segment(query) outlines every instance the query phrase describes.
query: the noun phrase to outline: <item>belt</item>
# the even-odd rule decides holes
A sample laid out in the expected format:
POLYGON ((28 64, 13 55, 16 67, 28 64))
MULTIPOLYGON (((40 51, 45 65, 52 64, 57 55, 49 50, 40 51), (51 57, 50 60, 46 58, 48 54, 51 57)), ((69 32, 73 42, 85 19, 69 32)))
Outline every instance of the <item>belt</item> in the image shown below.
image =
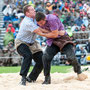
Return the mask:
POLYGON ((28 43, 28 45, 32 46, 34 43, 28 43))

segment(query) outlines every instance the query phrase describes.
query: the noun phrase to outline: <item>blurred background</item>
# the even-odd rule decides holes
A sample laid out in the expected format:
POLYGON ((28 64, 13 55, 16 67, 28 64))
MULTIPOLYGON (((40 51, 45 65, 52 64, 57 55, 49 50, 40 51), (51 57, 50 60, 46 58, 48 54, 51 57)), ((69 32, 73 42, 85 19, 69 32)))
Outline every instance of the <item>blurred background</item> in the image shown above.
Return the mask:
MULTIPOLYGON (((20 66, 23 59, 21 56, 19 56, 14 46, 14 41, 16 37, 19 30, 20 24, 22 21, 24 17, 23 10, 23 6, 27 4, 29 4, 33 6, 35 8, 36 12, 40 11, 46 14, 53 14, 57 16, 61 21, 64 25, 65 29, 68 34, 72 39, 75 44, 74 50, 79 63, 82 65, 86 65, 90 64, 90 4, 89 0, 0 0, 0 66, 20 66)), ((59 53, 53 58, 51 65, 68 65, 66 62, 67 58, 66 55, 59 53)), ((37 36, 37 40, 40 44, 44 52, 46 45, 46 38, 39 36, 37 36)), ((32 61, 32 65, 36 64, 34 63, 36 62, 32 61)))

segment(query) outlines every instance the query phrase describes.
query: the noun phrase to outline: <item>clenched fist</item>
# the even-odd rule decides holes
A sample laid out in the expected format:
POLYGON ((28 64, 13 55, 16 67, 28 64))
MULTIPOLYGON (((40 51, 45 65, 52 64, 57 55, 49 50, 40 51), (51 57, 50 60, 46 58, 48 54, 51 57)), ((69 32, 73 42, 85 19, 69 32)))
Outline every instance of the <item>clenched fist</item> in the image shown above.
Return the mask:
POLYGON ((65 31, 63 30, 59 31, 58 30, 58 35, 63 36, 65 33, 65 31))

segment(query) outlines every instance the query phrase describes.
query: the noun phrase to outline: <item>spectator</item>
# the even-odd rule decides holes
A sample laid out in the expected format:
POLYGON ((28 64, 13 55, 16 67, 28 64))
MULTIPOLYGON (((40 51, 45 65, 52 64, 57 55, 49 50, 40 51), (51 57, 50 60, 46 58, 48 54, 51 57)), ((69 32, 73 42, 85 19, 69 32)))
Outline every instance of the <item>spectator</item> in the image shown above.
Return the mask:
POLYGON ((0 46, 0 50, 4 49, 3 48, 1 44, 0 46))
POLYGON ((4 46, 8 45, 9 42, 13 42, 14 44, 14 36, 12 32, 11 33, 11 29, 12 28, 8 27, 8 33, 7 31, 4 37, 4 46))
POLYGON ((15 39, 17 35, 19 30, 17 27, 15 30, 15 33, 13 34, 14 36, 15 39))
POLYGON ((53 4, 52 6, 50 2, 47 2, 46 7, 47 10, 52 11, 52 8, 53 4))
POLYGON ((89 23, 88 28, 90 31, 90 25, 89 23))
POLYGON ((67 25, 71 25, 71 21, 70 23, 71 19, 71 14, 70 12, 66 18, 67 25))
POLYGON ((87 17, 83 17, 83 24, 87 27, 89 22, 88 21, 87 17))
POLYGON ((71 30, 74 31, 80 31, 80 27, 75 24, 73 25, 75 26, 72 26, 71 30))
POLYGON ((13 20, 16 16, 14 12, 11 16, 11 20, 13 20))
POLYGON ((3 27, 6 27, 7 23, 9 23, 10 20, 11 22, 11 18, 8 13, 7 13, 6 17, 5 15, 3 19, 4 23, 3 27))
POLYGON ((80 47, 78 46, 76 46, 75 54, 78 60, 79 64, 80 64, 81 52, 80 47))
POLYGON ((43 8, 42 3, 38 3, 37 1, 35 9, 37 13, 38 12, 41 11, 39 12, 44 12, 44 6, 43 8))
POLYGON ((6 32, 9 32, 10 27, 11 28, 11 32, 14 33, 15 33, 15 30, 12 24, 9 24, 7 29, 6 32))
POLYGON ((3 14, 6 15, 7 15, 7 12, 10 16, 12 13, 12 9, 10 5, 6 5, 8 6, 4 9, 3 14))
POLYGON ((7 6, 6 4, 5 4, 2 8, 2 13, 4 10, 7 6))
POLYGON ((18 20, 19 20, 17 16, 15 16, 12 20, 13 23, 18 22, 18 20))
POLYGON ((57 8, 57 4, 53 3, 52 10, 58 9, 57 8))
POLYGON ((47 8, 45 11, 46 15, 50 14, 50 12, 47 8))
POLYGON ((68 26, 68 29, 66 31, 71 38, 73 34, 72 32, 71 27, 72 26, 68 26))
POLYGON ((36 6, 31 2, 33 1, 29 1, 29 5, 33 6, 34 7, 36 6))
POLYGON ((83 23, 82 18, 80 16, 75 20, 75 24, 78 24, 76 25, 81 26, 83 23))
POLYGON ((86 27, 83 23, 81 26, 81 30, 84 31, 86 30, 86 27))
POLYGON ((90 36, 86 45, 86 49, 89 54, 90 52, 90 36))

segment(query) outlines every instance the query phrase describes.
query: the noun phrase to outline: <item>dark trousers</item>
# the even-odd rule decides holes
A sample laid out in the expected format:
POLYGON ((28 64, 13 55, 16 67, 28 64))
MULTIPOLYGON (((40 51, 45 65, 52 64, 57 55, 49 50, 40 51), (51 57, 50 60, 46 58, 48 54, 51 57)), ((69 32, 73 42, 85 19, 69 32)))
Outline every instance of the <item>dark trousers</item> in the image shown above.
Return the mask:
MULTIPOLYGON (((47 46, 47 47, 43 55, 42 60, 43 60, 44 74, 45 76, 49 76, 50 74, 50 69, 51 65, 50 67, 51 61, 55 55, 59 52, 60 52, 59 46, 58 48, 56 45, 52 44, 51 46, 47 46)), ((66 54, 66 56, 68 60, 69 63, 73 66, 74 70, 74 72, 78 73, 79 75, 81 72, 81 68, 77 60, 74 52, 73 47, 71 44, 66 44, 68 45, 64 46, 63 50, 62 48, 62 53, 66 54)))
POLYGON ((17 52, 22 56, 23 56, 24 59, 23 60, 21 67, 20 75, 24 77, 26 77, 30 67, 32 59, 34 59, 34 60, 36 63, 32 71, 29 75, 30 79, 32 80, 36 80, 38 76, 42 70, 43 69, 42 56, 43 55, 42 51, 40 51, 32 55, 32 54, 29 48, 26 44, 22 44, 17 48, 17 52))

